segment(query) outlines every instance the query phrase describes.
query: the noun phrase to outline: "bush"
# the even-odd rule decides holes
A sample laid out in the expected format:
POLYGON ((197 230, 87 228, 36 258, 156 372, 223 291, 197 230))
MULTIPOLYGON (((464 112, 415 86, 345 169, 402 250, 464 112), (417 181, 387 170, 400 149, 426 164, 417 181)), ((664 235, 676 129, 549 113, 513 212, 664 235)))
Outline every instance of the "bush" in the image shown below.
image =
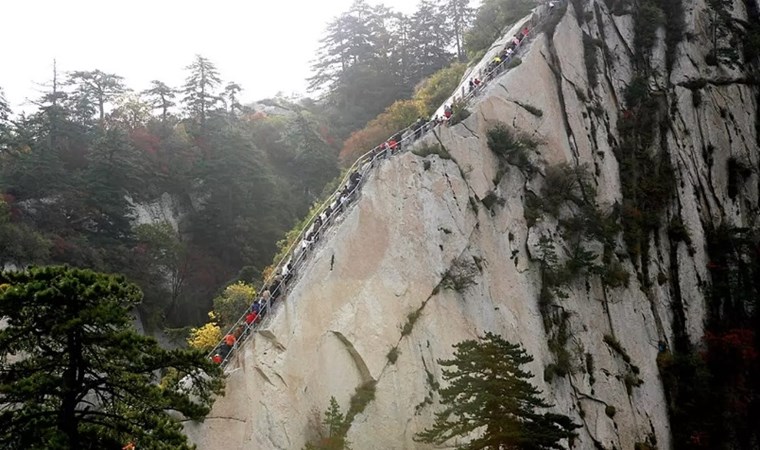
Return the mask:
POLYGON ((476 284, 475 279, 479 272, 476 263, 465 257, 457 257, 452 263, 450 267, 444 275, 440 284, 445 288, 454 290, 458 292, 463 292, 472 285, 476 284))
POLYGON ((612 418, 614 417, 616 413, 616 409, 614 406, 610 405, 606 405, 605 409, 605 413, 608 417, 612 418))
POLYGON ((407 315, 407 321, 402 329, 401 336, 406 336, 410 334, 413 329, 414 325, 421 315, 422 311, 422 307, 412 312, 407 315))
POLYGON ((423 110, 426 116, 432 115, 448 98, 457 88, 462 77, 467 69, 465 63, 455 63, 438 71, 420 82, 415 91, 413 98, 422 104, 423 110))
POLYGON ((528 111, 528 112, 537 117, 542 117, 544 112, 540 109, 536 107, 529 104, 521 104, 522 107, 528 111))
POLYGON ((356 388, 356 389, 350 400, 350 404, 349 409, 346 414, 345 423, 350 424, 356 416, 364 411, 369 403, 374 400, 376 389, 376 380, 369 380, 356 388))
POLYGON ((432 154, 438 155, 441 159, 445 159, 449 160, 452 159, 450 154, 448 152, 442 145, 438 144, 425 144, 427 145, 416 146, 412 151, 413 154, 417 156, 424 157, 428 156, 432 154))
POLYGON ((504 123, 499 123, 487 131, 487 143, 489 148, 498 156, 501 163, 512 165, 530 173, 534 171, 535 167, 530 158, 529 151, 533 149, 537 146, 537 142, 528 136, 520 135, 511 130, 504 123))
POLYGON ((590 171, 587 165, 574 166, 564 163, 547 167, 542 192, 542 201, 545 211, 559 218, 560 207, 565 204, 570 203, 580 206, 590 202, 595 196, 595 190, 592 184, 590 171))
POLYGON ((461 122, 471 115, 470 111, 466 107, 466 102, 460 99, 455 101, 452 105, 452 114, 448 121, 448 125, 455 125, 461 122))
POLYGON ((397 346, 395 346, 388 352, 387 356, 387 360, 388 360, 390 364, 395 364, 400 354, 400 351, 397 346))
POLYGON ((616 261, 602 266, 601 271, 602 282, 607 286, 612 288, 625 287, 629 286, 630 275, 625 268, 620 262, 616 261))
POLYGON ((213 312, 209 312, 209 317, 210 321, 202 326, 197 328, 191 328, 187 343, 190 347, 202 350, 205 352, 209 352, 215 348, 219 344, 222 339, 222 333, 220 328, 216 322, 213 312))
POLYGON ((520 65, 521 65, 522 61, 521 58, 517 57, 518 56, 513 56, 510 60, 506 66, 507 70, 512 69, 520 65))
POLYGON ((609 347, 620 355, 626 363, 631 363, 631 358, 627 353, 618 340, 611 335, 605 334, 603 337, 603 342, 609 346, 609 347))
POLYGON ((242 282, 238 282, 226 287, 221 296, 216 297, 213 301, 213 307, 215 314, 219 319, 220 325, 225 328, 232 326, 252 303, 256 295, 256 291, 253 286, 242 282))

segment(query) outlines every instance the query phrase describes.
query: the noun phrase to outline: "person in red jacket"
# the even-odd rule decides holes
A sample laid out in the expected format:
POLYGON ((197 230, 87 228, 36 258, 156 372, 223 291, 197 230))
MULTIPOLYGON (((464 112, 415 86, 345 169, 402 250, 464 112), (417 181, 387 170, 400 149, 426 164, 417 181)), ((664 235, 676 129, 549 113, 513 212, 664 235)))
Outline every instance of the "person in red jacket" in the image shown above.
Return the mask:
POLYGON ((250 327, 255 321, 257 317, 257 315, 255 312, 251 311, 247 314, 246 315, 245 320, 246 324, 250 327))
POLYGON ((215 353, 212 358, 212 362, 216 364, 220 364, 222 363, 223 359, 219 353, 215 353))
POLYGON ((224 340, 225 344, 231 348, 233 347, 236 341, 236 337, 232 334, 227 334, 224 338, 224 340))

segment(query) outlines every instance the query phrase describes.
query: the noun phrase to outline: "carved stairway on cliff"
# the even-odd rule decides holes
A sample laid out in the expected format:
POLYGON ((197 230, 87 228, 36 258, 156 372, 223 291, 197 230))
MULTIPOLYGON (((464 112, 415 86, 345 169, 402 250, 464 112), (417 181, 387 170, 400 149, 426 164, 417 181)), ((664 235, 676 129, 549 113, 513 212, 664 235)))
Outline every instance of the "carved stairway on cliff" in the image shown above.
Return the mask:
MULTIPOLYGON (((431 131, 435 134, 436 126, 443 126, 435 118, 419 126, 414 124, 393 134, 393 136, 403 136, 398 142, 398 150, 392 152, 382 144, 375 147, 362 155, 350 166, 336 191, 326 199, 309 218, 278 263, 274 267, 271 274, 258 292, 262 292, 273 283, 275 275, 283 273, 283 269, 291 264, 291 268, 286 273, 290 278, 287 284, 284 279, 271 294, 273 298, 282 298, 287 294, 288 288, 297 281, 297 275, 304 267, 308 255, 314 251, 315 242, 305 239, 311 234, 325 236, 326 232, 348 208, 358 201, 361 188, 368 178, 388 153, 392 156, 410 148, 412 144, 431 131), (353 173, 358 173, 362 176, 358 183, 352 184, 350 178, 353 173), (320 227, 315 227, 315 220, 321 216, 326 218, 320 227), (342 203, 341 198, 344 194, 344 185, 350 191, 342 203), (325 214, 329 206, 332 214, 325 214)), ((462 82, 452 96, 443 104, 451 104, 458 101, 465 104, 482 92, 487 85, 501 75, 509 71, 509 65, 535 33, 559 8, 546 4, 536 8, 528 15, 511 28, 519 28, 530 24, 529 32, 519 42, 511 55, 483 74, 482 65, 492 59, 493 46, 477 66, 482 83, 469 91, 465 92, 466 81, 474 75, 474 68, 462 78, 462 82), (460 101, 456 95, 461 89, 462 95, 460 101)), ((226 368, 236 351, 253 332, 263 327, 263 323, 269 322, 276 311, 275 307, 278 301, 257 299, 261 306, 259 315, 253 323, 248 325, 245 319, 248 311, 244 312, 226 334, 234 334, 237 330, 241 330, 234 344, 223 358, 221 365, 226 368)), ((210 359, 216 354, 224 340, 208 355, 210 359)), ((558 6, 560 1, 553 4, 558 6)))

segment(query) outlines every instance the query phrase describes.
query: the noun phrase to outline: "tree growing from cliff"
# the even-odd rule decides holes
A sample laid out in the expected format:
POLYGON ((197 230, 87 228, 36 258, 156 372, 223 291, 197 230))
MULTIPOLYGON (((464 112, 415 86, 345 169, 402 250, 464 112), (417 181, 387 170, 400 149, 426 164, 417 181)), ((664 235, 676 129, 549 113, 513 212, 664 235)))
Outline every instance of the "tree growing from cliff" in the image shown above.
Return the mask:
POLYGON ((134 442, 140 448, 190 449, 181 424, 171 412, 198 421, 209 413, 213 395, 221 392, 220 369, 209 361, 200 350, 162 350, 154 339, 139 334, 133 329, 131 312, 142 297, 140 290, 122 277, 62 266, 31 268, 25 271, 0 273, 0 317, 7 319, 7 325, 0 333, 0 447, 7 449, 98 449, 120 448, 127 442, 134 442), (183 381, 159 385, 160 373, 170 369, 175 369, 183 381))
POLYGON ((414 437, 419 442, 441 445, 455 438, 470 438, 468 443, 458 445, 456 449, 467 450, 510 448, 543 449, 562 449, 561 440, 574 438, 576 426, 568 416, 551 413, 539 413, 535 410, 552 406, 540 398, 541 392, 530 383, 531 373, 520 368, 534 359, 518 345, 512 344, 497 335, 488 332, 478 340, 466 340, 454 345, 455 350, 453 359, 438 361, 444 368, 443 377, 449 386, 440 390, 441 400, 444 409, 436 414, 436 420, 432 426, 414 437))
POLYGON ((324 414, 324 418, 322 422, 324 429, 319 429, 317 442, 307 443, 303 450, 351 450, 349 446, 350 442, 346 440, 345 436, 349 425, 346 421, 344 414, 342 413, 335 397, 330 397, 330 405, 324 414))

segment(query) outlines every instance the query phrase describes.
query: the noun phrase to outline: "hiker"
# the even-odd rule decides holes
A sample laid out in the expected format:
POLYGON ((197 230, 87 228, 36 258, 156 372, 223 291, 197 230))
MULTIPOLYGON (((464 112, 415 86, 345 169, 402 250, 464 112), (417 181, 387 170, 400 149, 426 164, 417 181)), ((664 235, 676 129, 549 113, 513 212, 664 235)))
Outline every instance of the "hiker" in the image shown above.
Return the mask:
POLYGON ((476 87, 479 87, 481 85, 481 81, 480 79, 476 77, 474 80, 474 83, 476 87))
POLYGON ((389 150, 390 148, 390 154, 393 155, 396 153, 396 149, 399 147, 394 135, 387 143, 389 150))
POLYGON ((415 134, 414 135, 414 139, 416 140, 420 138, 422 133, 422 129, 425 124, 425 123, 424 119, 420 116, 416 122, 414 126, 414 130, 415 134))
POLYGON ((216 364, 221 364, 223 360, 222 356, 218 352, 214 354, 212 358, 212 362, 216 364))
POLYGON ((444 108, 444 113, 445 121, 448 121, 451 117, 453 113, 452 109, 449 105, 445 105, 444 108))
POLYGON ((355 187, 358 186, 358 185, 362 178, 362 176, 358 171, 354 171, 349 177, 350 182, 354 188, 355 187))
POLYGON ((273 301, 275 300, 280 296, 281 292, 281 288, 282 278, 280 275, 276 275, 270 287, 271 297, 273 301))
POLYGON ((233 334, 229 333, 224 337, 224 342, 228 347, 232 348, 235 344, 237 340, 237 339, 233 334))
POLYGON ((473 79, 470 79, 468 83, 469 87, 469 92, 470 92, 474 91, 475 87, 476 87, 474 82, 473 79))
POLYGON ((256 320, 258 315, 255 313, 251 311, 250 311, 246 314, 245 319, 245 321, 248 327, 248 329, 250 329, 256 320))

